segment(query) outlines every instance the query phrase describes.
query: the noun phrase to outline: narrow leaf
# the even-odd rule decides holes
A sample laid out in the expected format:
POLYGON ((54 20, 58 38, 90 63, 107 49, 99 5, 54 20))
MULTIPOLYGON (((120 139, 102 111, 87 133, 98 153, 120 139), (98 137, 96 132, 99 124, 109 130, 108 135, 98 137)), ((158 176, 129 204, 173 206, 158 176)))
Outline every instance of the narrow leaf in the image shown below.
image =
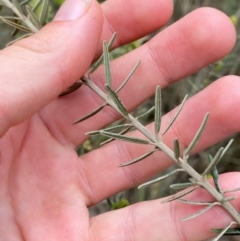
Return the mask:
POLYGON ((82 82, 78 81, 76 82, 68 88, 61 93, 58 97, 62 97, 67 95, 75 91, 81 87, 82 86, 82 82))
POLYGON ((221 159, 227 151, 233 142, 235 140, 231 139, 226 146, 223 151, 220 158, 221 159))
POLYGON ((99 135, 100 133, 100 131, 112 131, 110 132, 114 131, 118 131, 118 130, 123 128, 126 127, 132 127, 132 125, 130 124, 124 124, 120 125, 114 126, 99 130, 92 131, 85 133, 88 135, 99 135))
POLYGON ((229 192, 233 192, 240 191, 240 187, 236 188, 228 190, 227 190, 223 192, 224 194, 229 192))
POLYGON ((155 118, 154 122, 155 130, 155 136, 157 137, 160 130, 161 122, 161 91, 160 86, 157 86, 155 93, 155 118))
POLYGON ((211 172, 213 168, 217 165, 220 160, 221 155, 224 149, 225 148, 220 148, 214 157, 211 162, 205 170, 202 175, 204 176, 205 175, 211 172))
POLYGON ((179 107, 179 108, 170 122, 166 128, 163 132, 162 135, 163 135, 167 132, 174 122, 180 113, 184 105, 188 95, 186 95, 183 100, 180 106, 179 107))
POLYGON ((123 167, 134 164, 146 158, 154 153, 157 149, 153 149, 155 150, 150 151, 143 155, 130 161, 119 165, 119 167, 123 167))
MULTIPOLYGON (((191 201, 184 199, 179 199, 177 200, 183 203, 194 205, 199 205, 204 206, 208 205, 207 206, 211 204, 213 204, 213 202, 209 202, 197 201, 191 201)), ((214 202, 214 205, 220 205, 220 203, 216 202, 214 202)))
MULTIPOLYGON (((92 73, 102 64, 103 60, 103 53, 100 58, 93 64, 88 74, 88 76, 92 73)), ((110 50, 116 38, 116 35, 118 34, 114 33, 108 44, 108 50, 110 50)))
POLYGON ((116 91, 117 94, 124 86, 125 86, 128 81, 132 76, 138 67, 140 63, 140 59, 137 63, 126 78, 118 88, 116 91))
POLYGON ((29 16, 36 28, 40 30, 42 27, 42 26, 37 17, 29 6, 27 4, 26 9, 27 11, 29 16))
POLYGON ((196 145, 201 136, 203 131, 205 128, 209 115, 209 113, 207 113, 204 118, 202 122, 200 127, 195 136, 188 147, 185 151, 185 155, 187 156, 190 152, 196 145))
POLYGON ((122 103, 121 102, 116 93, 111 89, 109 85, 105 85, 106 87, 106 91, 107 89, 108 94, 115 104, 122 115, 126 117, 128 116, 128 113, 126 109, 122 103))
POLYGON ((193 186, 191 187, 181 191, 174 195, 162 201, 162 203, 164 203, 172 201, 180 198, 190 193, 199 187, 197 186, 193 186))
POLYGON ((169 177, 177 172, 182 171, 184 171, 184 169, 175 169, 175 170, 167 174, 157 178, 144 183, 138 186, 138 189, 144 188, 152 184, 156 183, 165 179, 169 177))
POLYGON ((178 190, 184 189, 194 185, 196 184, 194 184, 190 182, 191 183, 183 183, 171 184, 170 187, 171 189, 178 190))
POLYGON ((140 119, 148 115, 153 111, 155 110, 155 106, 153 106, 153 107, 149 109, 149 110, 137 117, 136 118, 136 119, 140 119))
MULTIPOLYGON (((120 132, 118 134, 122 135, 127 133, 132 127, 133 126, 130 126, 126 128, 120 132)), ((109 138, 109 139, 101 143, 100 146, 102 146, 115 140, 114 138, 109 138)))
POLYGON ((236 228, 230 229, 230 228, 233 224, 237 224, 237 223, 233 221, 234 222, 230 222, 228 226, 224 229, 211 229, 213 232, 218 233, 220 234, 211 241, 218 241, 222 236, 226 234, 227 235, 239 235, 240 233, 240 228, 236 228))
POLYGON ((25 34, 17 38, 12 41, 10 41, 9 44, 8 42, 6 46, 8 46, 18 41, 27 37, 31 36, 33 34, 25 34))
POLYGON ((106 104, 104 104, 102 105, 90 113, 84 116, 73 123, 74 124, 76 124, 85 120, 91 117, 96 114, 103 109, 106 104))
POLYGON ((20 6, 22 6, 26 4, 32 0, 24 0, 26 1, 22 1, 20 4, 20 6))
POLYGON ((133 143, 142 144, 149 144, 151 143, 147 140, 131 137, 117 134, 118 133, 114 133, 105 131, 100 131, 101 134, 105 136, 120 140, 129 142, 133 143))
POLYGON ((183 221, 184 221, 192 219, 197 217, 203 214, 207 211, 209 210, 214 206, 216 205, 214 204, 210 204, 210 205, 195 213, 189 216, 182 219, 180 220, 183 221))
POLYGON ((42 8, 40 14, 39 20, 42 26, 43 25, 46 23, 46 19, 48 14, 48 10, 49 0, 43 0, 42 3, 42 8))
POLYGON ((105 40, 103 43, 103 61, 105 72, 105 76, 106 86, 107 84, 110 88, 111 86, 111 76, 110 61, 108 49, 108 46, 105 40))
POLYGON ((20 14, 20 15, 24 15, 21 7, 18 1, 19 0, 12 0, 13 5, 15 6, 20 14))
MULTIPOLYGON (((216 190, 220 193, 222 193, 222 191, 219 184, 219 178, 218 171, 216 167, 217 166, 214 166, 211 172, 211 174, 213 178, 214 184, 216 188, 216 190)), ((210 163, 213 161, 213 157, 210 155, 208 156, 209 160, 209 164, 210 163)))
POLYGON ((13 27, 23 31, 26 32, 33 32, 31 30, 26 27, 23 26, 15 23, 6 19, 4 19, 4 18, 0 16, 0 20, 1 20, 7 24, 13 27))
POLYGON ((175 138, 174 141, 174 155, 177 160, 179 159, 180 155, 180 149, 179 142, 177 138, 175 138))

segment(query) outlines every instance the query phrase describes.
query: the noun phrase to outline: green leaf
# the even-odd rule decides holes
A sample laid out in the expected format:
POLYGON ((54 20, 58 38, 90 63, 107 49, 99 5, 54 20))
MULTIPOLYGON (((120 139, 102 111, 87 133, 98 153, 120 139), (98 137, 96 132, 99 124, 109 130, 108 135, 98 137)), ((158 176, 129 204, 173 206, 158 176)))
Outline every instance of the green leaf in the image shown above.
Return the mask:
POLYGON ((197 186, 193 186, 191 187, 190 187, 181 191, 174 195, 169 197, 170 198, 167 198, 160 203, 164 203, 176 200, 190 193, 199 187, 197 186))
POLYGON ((136 118, 136 119, 140 119, 150 114, 151 112, 155 110, 155 106, 154 106, 148 110, 144 113, 137 117, 136 118))
POLYGON ((104 131, 100 131, 101 134, 105 136, 120 140, 129 142, 133 143, 142 144, 149 144, 151 143, 147 140, 131 137, 117 134, 117 133, 108 132, 104 131))
POLYGON ((18 12, 22 15, 24 15, 24 14, 18 0, 12 0, 13 5, 17 8, 18 12))
POLYGON ((218 233, 220 234, 211 241, 218 241, 222 236, 226 234, 227 235, 239 235, 239 230, 240 230, 239 228, 235 228, 231 229, 230 228, 232 225, 237 224, 235 221, 231 221, 233 222, 230 222, 228 226, 224 229, 211 229, 213 232, 218 233))
POLYGON ((210 204, 206 207, 195 213, 180 220, 183 221, 189 220, 195 218, 203 214, 209 210, 216 205, 213 203, 211 204, 210 204))
POLYGON ((205 129, 206 124, 209 117, 209 113, 207 113, 204 118, 201 124, 201 125, 193 139, 188 147, 185 151, 185 154, 186 156, 189 155, 190 151, 195 147, 200 138, 202 134, 204 129, 205 129))
MULTIPOLYGON (((120 132, 118 134, 122 135, 127 133, 132 127, 133 126, 130 126, 126 128, 120 132)), ((115 140, 114 138, 109 138, 109 139, 101 143, 100 146, 104 145, 111 142, 115 140)))
POLYGON ((117 94, 124 86, 125 86, 128 81, 132 76, 138 67, 140 63, 140 61, 137 62, 137 63, 129 74, 123 82, 118 88, 116 91, 117 94))
POLYGON ((36 28, 40 30, 42 27, 42 26, 37 17, 29 6, 27 4, 26 9, 27 11, 29 16, 36 28))
POLYGON ((26 32, 31 33, 32 31, 26 27, 23 26, 15 23, 6 19, 4 19, 4 18, 0 16, 0 20, 1 20, 7 24, 22 31, 26 32))
MULTIPOLYGON (((229 229, 225 232, 224 233, 223 235, 227 235, 226 236, 228 235, 231 236, 232 235, 236 235, 237 236, 238 235, 239 237, 240 233, 240 228, 231 228, 233 229, 229 229)), ((217 233, 221 233, 224 229, 212 229, 212 231, 217 233)))
MULTIPOLYGON (((102 64, 103 60, 103 53, 100 58, 93 64, 88 74, 88 76, 91 74, 102 64)), ((116 33, 114 33, 108 44, 108 50, 110 50, 116 38, 116 33)))
POLYGON ((157 149, 153 149, 155 150, 150 151, 143 155, 130 161, 119 165, 119 167, 123 167, 134 164, 148 157, 154 153, 157 149))
POLYGON ((213 168, 217 165, 220 160, 222 152, 223 152, 224 148, 220 148, 214 157, 211 162, 205 170, 202 175, 204 176, 205 175, 211 172, 213 168))
POLYGON ((167 132, 174 122, 180 113, 183 107, 188 96, 189 95, 186 95, 183 100, 179 108, 170 122, 164 131, 163 131, 162 135, 163 135, 167 132))
POLYGON ((165 179, 169 177, 177 172, 182 171, 184 171, 184 169, 176 169, 172 171, 173 172, 167 173, 167 174, 157 178, 144 183, 138 186, 138 189, 144 188, 152 184, 156 183, 165 179))
MULTIPOLYGON (((220 193, 222 193, 219 183, 219 178, 218 171, 216 167, 217 166, 214 166, 211 172, 211 174, 213 178, 214 184, 216 188, 216 190, 220 193)), ((209 160, 209 164, 210 163, 213 161, 213 157, 210 155, 208 156, 209 160)))
POLYGON ((82 82, 78 81, 76 82, 68 88, 61 93, 58 97, 62 97, 67 95, 75 91, 81 87, 82 86, 82 82))
POLYGON ((27 37, 31 36, 33 34, 25 34, 21 36, 9 42, 8 42, 6 46, 9 46, 14 43, 18 41, 27 37))
POLYGON ((111 89, 109 85, 106 84, 105 86, 109 96, 113 101, 122 115, 126 117, 128 117, 128 113, 126 109, 122 103, 121 102, 116 93, 111 89))
POLYGON ((110 61, 108 49, 108 46, 105 40, 103 43, 103 61, 105 72, 105 76, 106 86, 107 84, 110 88, 111 86, 111 74, 110 61))
POLYGON ((161 91, 160 86, 157 86, 155 94, 155 120, 154 124, 155 128, 155 136, 157 137, 160 130, 161 122, 161 91))
POLYGON ((93 111, 79 119, 74 122, 73 124, 76 124, 85 120, 91 117, 96 114, 104 108, 105 105, 106 107, 106 104, 105 104, 101 105, 101 106, 97 108, 93 111))
POLYGON ((178 190, 184 189, 194 185, 196 184, 190 182, 188 183, 181 183, 171 184, 170 187, 171 189, 178 190))
POLYGON ((49 0, 42 0, 42 8, 40 12, 40 15, 39 20, 42 26, 43 25, 47 22, 46 21, 48 13, 49 0))
POLYGON ((177 160, 179 159, 180 155, 180 149, 179 142, 177 138, 175 138, 174 141, 174 155, 177 160))

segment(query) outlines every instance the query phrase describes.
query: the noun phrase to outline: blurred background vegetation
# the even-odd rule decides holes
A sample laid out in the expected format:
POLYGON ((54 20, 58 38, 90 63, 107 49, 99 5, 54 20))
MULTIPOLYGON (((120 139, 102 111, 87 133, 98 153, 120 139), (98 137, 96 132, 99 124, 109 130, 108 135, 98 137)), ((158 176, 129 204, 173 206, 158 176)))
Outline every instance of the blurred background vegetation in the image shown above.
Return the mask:
MULTIPOLYGON (((239 25, 240 11, 240 1, 218 0, 174 0, 175 7, 173 15, 167 26, 173 23, 198 7, 208 6, 216 8, 227 14, 231 19, 236 28, 237 34, 237 42, 234 49, 229 55, 217 62, 212 64, 196 73, 163 90, 163 110, 165 114, 179 104, 186 94, 189 94, 189 97, 198 92, 222 76, 231 74, 240 75, 240 29, 239 25), (171 99, 167 98, 171 95, 171 99)), ((100 213, 119 208, 144 200, 151 200, 171 194, 173 192, 169 189, 169 185, 176 182, 183 182, 187 180, 188 176, 182 173, 173 176, 165 181, 156 184, 141 190, 134 188, 114 196, 94 207, 90 208, 90 215, 96 215, 100 213)), ((240 167, 240 133, 230 137, 236 139, 218 167, 220 173, 232 171, 239 171, 240 167)), ((202 171, 207 164, 207 155, 216 153, 220 146, 224 146, 230 138, 192 157, 191 161, 195 169, 202 171)), ((115 50, 111 54, 112 58, 116 58, 138 47, 162 30, 160 29, 154 33, 141 39, 115 50)), ((2 49, 13 38, 11 35, 13 29, 0 21, 0 48, 2 49)), ((98 147, 103 138, 89 138, 78 150, 79 155, 86 153, 98 147)), ((49 17, 49 22, 57 10, 64 0, 50 0, 49 17)), ((151 98, 140 106, 134 113, 134 116, 144 112, 154 105, 154 100, 151 98)), ((153 114, 149 114, 144 120, 145 124, 153 121, 153 114)), ((240 240, 235 237, 229 238, 227 237, 222 240, 240 240)), ((8 10, 2 9, 3 15, 11 13, 8 10)), ((171 171, 172 167, 166 171, 171 171)), ((225 36, 219 36, 220 39, 225 36)), ((166 174, 161 172, 161 175, 166 174)), ((98 2, 105 2, 103 0, 98 2)))

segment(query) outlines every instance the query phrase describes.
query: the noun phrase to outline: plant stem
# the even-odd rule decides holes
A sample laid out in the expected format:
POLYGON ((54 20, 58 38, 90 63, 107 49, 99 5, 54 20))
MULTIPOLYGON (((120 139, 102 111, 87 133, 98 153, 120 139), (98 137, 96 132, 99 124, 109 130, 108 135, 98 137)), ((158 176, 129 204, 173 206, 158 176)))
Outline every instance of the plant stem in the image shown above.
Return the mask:
POLYGON ((34 33, 38 32, 38 30, 26 16, 19 12, 19 10, 15 7, 13 3, 8 0, 1 0, 1 2, 3 2, 5 6, 11 9, 21 20, 30 30, 34 33))
MULTIPOLYGON (((227 201, 224 201, 224 196, 215 189, 210 183, 206 181, 205 177, 201 175, 192 168, 187 162, 184 158, 182 158, 176 159, 174 153, 167 145, 162 142, 162 140, 159 140, 144 126, 135 118, 131 115, 129 113, 127 118, 136 129, 138 130, 146 137, 157 147, 169 157, 177 164, 189 174, 195 180, 198 185, 202 187, 210 193, 221 205, 235 220, 240 226, 240 216, 236 209, 227 201)), ((83 76, 82 81, 90 88, 113 108, 121 114, 120 112, 116 106, 111 99, 109 99, 107 95, 97 86, 89 79, 83 76)), ((122 116, 125 118, 127 117, 122 116)))

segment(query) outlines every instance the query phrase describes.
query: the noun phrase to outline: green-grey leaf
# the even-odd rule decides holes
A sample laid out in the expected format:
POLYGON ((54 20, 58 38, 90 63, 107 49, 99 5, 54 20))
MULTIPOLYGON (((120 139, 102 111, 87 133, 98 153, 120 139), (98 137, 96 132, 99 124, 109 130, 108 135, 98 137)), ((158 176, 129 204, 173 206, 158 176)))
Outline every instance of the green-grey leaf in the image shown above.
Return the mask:
POLYGON ((174 195, 170 197, 165 199, 165 200, 162 201, 162 203, 164 203, 176 200, 190 193, 199 187, 197 186, 193 186, 191 187, 190 187, 181 191, 174 195))
POLYGON ((24 38, 31 36, 33 34, 25 34, 21 36, 9 42, 8 42, 6 46, 8 46, 24 38))
POLYGON ((132 76, 138 67, 140 63, 140 61, 137 62, 137 63, 129 74, 123 82, 118 88, 116 91, 117 94, 124 86, 125 86, 128 81, 132 76))
POLYGON ((211 241, 218 241, 222 236, 226 234, 227 235, 239 235, 240 228, 236 228, 230 229, 230 227, 234 224, 238 224, 235 221, 231 222, 230 222, 228 226, 224 229, 211 229, 213 232, 218 233, 220 234, 211 241))
POLYGON ((42 9, 41 9, 39 21, 40 21, 41 25, 44 25, 46 23, 46 19, 48 14, 48 10, 49 0, 43 0, 42 3, 42 9))
POLYGON ((111 86, 111 74, 110 61, 108 49, 108 46, 106 41, 104 41, 103 44, 103 61, 105 72, 105 76, 106 86, 107 84, 110 88, 111 86))
MULTIPOLYGON (((126 128, 120 132, 118 134, 122 135, 127 133, 132 127, 133 126, 130 126, 126 128)), ((109 139, 101 143, 100 146, 104 145, 111 142, 115 140, 114 138, 109 138, 109 139)))
POLYGON ((205 170, 202 175, 204 176, 205 175, 211 172, 213 168, 217 165, 220 160, 221 155, 224 149, 225 148, 220 148, 214 157, 211 162, 205 170))
MULTIPOLYGON (((240 233, 240 228, 231 228, 233 229, 229 229, 225 232, 224 233, 223 235, 230 235, 228 236, 234 235, 238 235, 239 237, 240 233)), ((212 229, 212 231, 217 233, 221 233, 224 229, 212 229)))
MULTIPOLYGON (((88 76, 92 73, 102 64, 103 60, 103 53, 100 58, 93 64, 88 74, 88 76)), ((108 44, 108 50, 110 50, 116 38, 116 35, 118 34, 114 33, 110 40, 108 44)))
POLYGON ((24 0, 26 1, 22 1, 20 4, 20 6, 22 6, 30 2, 32 0, 24 0))
MULTIPOLYGON (((183 203, 194 205, 206 206, 207 204, 207 206, 211 204, 213 204, 213 202, 209 202, 205 201, 206 202, 202 201, 191 201, 184 199, 179 199, 177 200, 183 203)), ((217 205, 216 201, 215 204, 217 205)))
POLYGON ((226 146, 223 151, 220 158, 222 158, 227 151, 231 145, 233 143, 234 139, 231 139, 226 146))
POLYGON ((171 184, 170 187, 171 189, 178 190, 184 189, 194 185, 196 185, 190 182, 188 183, 183 183, 171 184))
POLYGON ((160 130, 161 122, 161 91, 160 86, 157 86, 155 93, 155 120, 154 124, 155 128, 155 136, 157 137, 160 130))
POLYGON ((36 28, 40 30, 42 27, 42 26, 37 17, 32 10, 28 5, 26 5, 26 9, 30 18, 35 26, 36 28))
POLYGON ((179 108, 170 122, 164 131, 163 131, 162 135, 163 135, 167 132, 174 122, 180 113, 183 107, 188 96, 189 95, 186 95, 183 100, 179 108))
POLYGON ((17 8, 18 12, 22 15, 24 15, 21 7, 18 0, 12 0, 13 5, 17 8))
POLYGON ((105 131, 100 131, 101 134, 105 136, 120 140, 129 142, 133 143, 142 144, 149 144, 151 143, 147 140, 131 137, 117 134, 118 133, 114 133, 105 131))
POLYGON ((174 141, 174 155, 177 160, 179 159, 180 155, 180 147, 179 142, 177 138, 175 138, 174 141))
MULTIPOLYGON (((216 190, 220 193, 222 193, 222 191, 219 184, 219 178, 218 171, 216 167, 217 166, 214 166, 211 172, 211 174, 213 178, 214 184, 216 188, 216 190)), ((213 157, 210 155, 208 156, 209 162, 210 164, 213 160, 213 157)))
POLYGON ((122 103, 121 102, 116 93, 111 89, 109 85, 106 84, 105 87, 106 85, 106 89, 108 93, 108 94, 115 104, 122 115, 126 117, 128 116, 128 113, 126 109, 122 103))
POLYGON ((201 124, 201 125, 193 139, 188 147, 185 151, 185 155, 187 156, 190 152, 196 145, 200 138, 203 132, 203 131, 205 128, 209 115, 209 113, 207 113, 204 118, 201 124))
POLYGON ((4 18, 0 16, 0 20, 1 20, 7 24, 15 28, 16 28, 25 32, 33 32, 28 28, 23 26, 15 23, 6 19, 4 19, 4 18))
POLYGON ((155 110, 155 106, 152 107, 144 113, 137 117, 136 118, 136 119, 140 119, 148 115, 153 111, 155 110))
POLYGON ((154 153, 157 149, 153 149, 155 150, 150 151, 143 155, 130 161, 119 165, 119 167, 123 167, 134 164, 146 158, 154 153))
POLYGON ((172 171, 173 172, 167 173, 167 174, 157 178, 144 183, 138 186, 138 189, 144 188, 152 184, 156 183, 169 177, 175 173, 180 171, 184 171, 184 169, 176 169, 172 171))
POLYGON ((195 213, 180 220, 183 221, 184 221, 192 219, 197 217, 203 214, 207 211, 211 209, 211 208, 215 206, 215 204, 213 203, 211 204, 210 204, 206 207, 195 213))
POLYGON ((120 130, 127 127, 132 127, 132 125, 130 124, 124 124, 120 125, 114 126, 99 130, 92 131, 85 133, 88 135, 99 135, 100 133, 100 131, 109 131, 111 132, 120 130))
POLYGON ((101 105, 101 106, 97 108, 93 111, 79 119, 72 124, 76 124, 85 120, 91 117, 96 114, 104 108, 105 105, 106 107, 106 104, 105 104, 101 105))

